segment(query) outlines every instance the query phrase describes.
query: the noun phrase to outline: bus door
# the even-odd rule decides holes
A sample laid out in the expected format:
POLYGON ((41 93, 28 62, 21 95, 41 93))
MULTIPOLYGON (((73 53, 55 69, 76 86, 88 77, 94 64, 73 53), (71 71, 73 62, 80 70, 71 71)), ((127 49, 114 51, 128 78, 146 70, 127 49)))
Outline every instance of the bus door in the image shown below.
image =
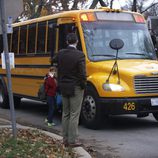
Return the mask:
POLYGON ((66 38, 67 34, 70 33, 76 33, 78 37, 79 42, 78 45, 78 49, 81 50, 81 44, 79 36, 79 32, 77 28, 76 24, 73 20, 72 18, 62 18, 58 19, 58 43, 57 41, 58 45, 57 48, 59 49, 57 50, 63 49, 67 47, 66 38))

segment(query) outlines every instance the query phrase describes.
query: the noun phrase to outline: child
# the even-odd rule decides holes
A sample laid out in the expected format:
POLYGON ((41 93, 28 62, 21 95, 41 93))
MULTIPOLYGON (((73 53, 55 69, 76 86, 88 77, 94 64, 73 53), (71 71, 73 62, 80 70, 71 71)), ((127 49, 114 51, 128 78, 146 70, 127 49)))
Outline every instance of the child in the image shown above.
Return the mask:
POLYGON ((46 124, 47 122, 48 127, 51 127, 55 125, 55 123, 53 121, 53 117, 55 105, 55 99, 57 87, 57 82, 55 76, 56 70, 55 72, 55 67, 51 67, 48 73, 45 78, 45 90, 47 97, 47 103, 49 108, 48 112, 48 116, 45 120, 46 124))

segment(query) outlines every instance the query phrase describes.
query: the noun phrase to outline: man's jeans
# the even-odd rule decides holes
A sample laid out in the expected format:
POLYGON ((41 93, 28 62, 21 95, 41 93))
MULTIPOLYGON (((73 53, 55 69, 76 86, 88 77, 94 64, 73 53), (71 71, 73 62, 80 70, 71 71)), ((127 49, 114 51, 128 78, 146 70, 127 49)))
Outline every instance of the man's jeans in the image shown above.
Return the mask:
POLYGON ((78 135, 78 125, 79 119, 81 108, 81 106, 83 98, 84 90, 83 90, 79 87, 75 87, 75 95, 71 97, 68 97, 62 96, 63 106, 62 120, 63 136, 63 140, 69 143, 75 143, 76 139, 78 135))
POLYGON ((48 117, 47 118, 49 123, 52 123, 54 111, 55 105, 55 97, 53 96, 47 96, 47 99, 48 109, 49 107, 48 112, 48 117))

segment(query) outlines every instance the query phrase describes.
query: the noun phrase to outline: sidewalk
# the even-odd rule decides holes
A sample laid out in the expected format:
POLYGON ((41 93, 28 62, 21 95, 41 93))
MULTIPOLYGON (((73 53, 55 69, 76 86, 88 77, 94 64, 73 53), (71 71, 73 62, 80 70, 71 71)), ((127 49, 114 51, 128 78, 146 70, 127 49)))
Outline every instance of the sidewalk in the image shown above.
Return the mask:
MULTIPOLYGON (((84 148, 80 147, 75 147, 77 148, 73 148, 74 152, 78 153, 80 156, 80 158, 91 158, 90 154, 86 151, 85 152, 84 148)), ((11 128, 12 126, 11 127, 11 122, 8 120, 0 118, 0 128, 4 128, 8 127, 11 128)), ((57 140, 62 140, 62 137, 56 134, 46 131, 40 129, 41 132, 57 140)), ((16 124, 17 129, 18 128, 29 129, 34 129, 34 128, 26 126, 20 125, 21 124, 16 124)))

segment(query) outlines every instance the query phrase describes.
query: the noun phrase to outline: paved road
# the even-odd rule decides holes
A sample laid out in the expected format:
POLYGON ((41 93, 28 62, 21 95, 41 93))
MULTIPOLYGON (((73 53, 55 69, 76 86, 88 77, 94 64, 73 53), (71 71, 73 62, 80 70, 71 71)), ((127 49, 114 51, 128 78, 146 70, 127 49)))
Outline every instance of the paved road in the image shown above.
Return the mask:
MULTIPOLYGON (((80 137, 86 146, 88 146, 97 151, 97 158, 136 158, 158 158, 158 124, 155 120, 151 115, 145 118, 139 118, 139 119, 134 116, 126 115, 128 116, 122 116, 112 117, 107 121, 103 123, 103 128, 99 130, 93 130, 87 129, 81 125, 80 125, 79 129, 80 137)), ((56 114, 55 121, 58 124, 52 129, 48 128, 44 123, 44 119, 47 114, 47 107, 44 103, 31 101, 32 100, 26 100, 22 100, 22 104, 20 109, 16 109, 16 114, 17 122, 26 125, 33 126, 47 130, 61 135, 61 114, 56 114)), ((6 118, 10 117, 10 111, 5 109, 0 109, 0 116, 6 118)))

